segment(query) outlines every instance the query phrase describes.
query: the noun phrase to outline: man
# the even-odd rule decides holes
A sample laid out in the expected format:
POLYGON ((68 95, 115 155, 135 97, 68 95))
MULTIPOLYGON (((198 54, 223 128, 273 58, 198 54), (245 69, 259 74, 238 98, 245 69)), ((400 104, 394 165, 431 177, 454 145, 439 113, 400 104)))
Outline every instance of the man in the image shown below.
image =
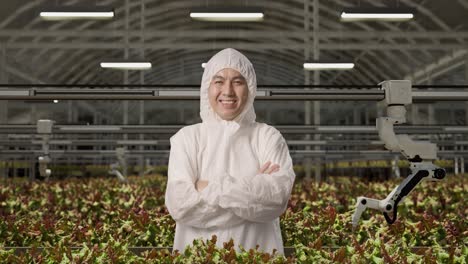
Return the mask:
POLYGON ((217 235, 217 245, 221 246, 232 238, 236 247, 240 245, 246 249, 254 248, 259 244, 259 249, 271 253, 275 248, 279 254, 284 254, 279 217, 286 209, 295 177, 287 145, 281 134, 274 128, 265 124, 255 122, 255 114, 253 104, 256 93, 256 76, 251 62, 240 52, 229 48, 221 51, 212 57, 206 65, 202 79, 200 101, 200 114, 203 122, 183 128, 171 138, 171 148, 168 172, 168 183, 166 191, 166 205, 171 215, 176 222, 174 249, 182 251, 197 238, 211 239, 212 235, 217 235))

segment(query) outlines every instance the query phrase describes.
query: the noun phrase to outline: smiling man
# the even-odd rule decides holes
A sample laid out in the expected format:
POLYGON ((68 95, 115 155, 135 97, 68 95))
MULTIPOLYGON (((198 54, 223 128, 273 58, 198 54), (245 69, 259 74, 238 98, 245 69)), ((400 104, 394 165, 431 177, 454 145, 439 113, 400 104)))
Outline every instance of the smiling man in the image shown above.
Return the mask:
POLYGON ((165 199, 166 205, 171 215, 176 222, 174 249, 182 251, 197 238, 211 239, 212 235, 217 235, 217 245, 221 246, 232 238, 236 246, 241 246, 247 250, 258 246, 262 250, 271 253, 275 248, 278 253, 283 254, 283 244, 279 222, 279 217, 286 209, 295 177, 287 145, 281 134, 274 128, 268 125, 256 122, 253 104, 256 93, 256 76, 253 66, 244 55, 233 49, 225 49, 214 55, 207 64, 202 79, 200 101, 200 114, 203 122, 183 128, 171 138, 171 148, 168 173, 168 182, 165 199))
POLYGON ((231 120, 240 114, 246 103, 248 96, 248 92, 247 83, 245 79, 237 70, 226 68, 219 71, 212 79, 209 89, 209 102, 214 111, 224 120, 231 120))

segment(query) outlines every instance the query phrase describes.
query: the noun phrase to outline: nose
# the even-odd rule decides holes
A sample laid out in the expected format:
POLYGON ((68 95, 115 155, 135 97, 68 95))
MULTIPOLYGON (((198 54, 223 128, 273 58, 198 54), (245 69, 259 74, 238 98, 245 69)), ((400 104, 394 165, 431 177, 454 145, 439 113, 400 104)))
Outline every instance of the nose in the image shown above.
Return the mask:
POLYGON ((223 86, 222 91, 222 95, 224 96, 231 97, 235 96, 234 91, 234 89, 231 82, 229 81, 227 81, 223 86))

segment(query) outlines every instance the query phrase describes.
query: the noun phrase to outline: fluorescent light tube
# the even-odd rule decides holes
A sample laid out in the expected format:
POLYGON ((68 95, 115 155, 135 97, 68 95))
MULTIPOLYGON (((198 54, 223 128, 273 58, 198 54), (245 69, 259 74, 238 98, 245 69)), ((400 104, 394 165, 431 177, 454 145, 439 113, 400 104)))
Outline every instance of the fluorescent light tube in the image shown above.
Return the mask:
POLYGON ((409 10, 386 8, 364 8, 360 9, 358 8, 353 9, 343 10, 341 14, 341 21, 347 22, 348 21, 359 21, 372 20, 395 21, 404 21, 409 20, 414 18, 413 10, 409 10))
POLYGON ((53 100, 53 103, 57 104, 58 102, 59 104, 59 100, 53 100))
POLYGON ((392 20, 390 21, 400 20, 404 21, 405 20, 409 20, 413 18, 413 14, 407 13, 384 14, 370 13, 347 13, 343 12, 341 15, 342 20, 354 21, 361 20, 392 20))
POLYGON ((101 62, 100 65, 103 68, 105 68, 120 69, 125 70, 146 70, 151 68, 152 66, 153 65, 149 62, 101 62))
POLYGON ((114 17, 114 12, 41 12, 39 16, 45 20, 63 20, 84 19, 110 19, 114 17))
POLYGON ((258 8, 246 7, 226 7, 218 8, 198 8, 191 11, 190 16, 193 20, 210 21, 238 22, 247 22, 262 21, 264 17, 262 10, 258 8))
POLYGON ((196 20, 207 21, 228 21, 235 22, 240 21, 238 22, 245 21, 262 21, 264 16, 263 13, 190 13, 190 17, 196 20))
POLYGON ((354 63, 342 63, 332 62, 334 63, 328 62, 316 62, 312 63, 304 63, 303 65, 304 69, 309 70, 348 70, 354 68, 354 63))
POLYGON ((114 11, 112 7, 100 6, 52 6, 54 7, 45 8, 43 12, 42 10, 39 15, 42 19, 47 20, 64 20, 87 19, 112 19, 115 15, 114 11))

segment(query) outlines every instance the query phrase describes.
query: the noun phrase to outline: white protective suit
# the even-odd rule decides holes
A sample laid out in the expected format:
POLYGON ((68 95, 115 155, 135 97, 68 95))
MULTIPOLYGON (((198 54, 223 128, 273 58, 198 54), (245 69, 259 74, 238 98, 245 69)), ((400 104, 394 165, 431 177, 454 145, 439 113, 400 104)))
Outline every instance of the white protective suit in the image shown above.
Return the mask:
POLYGON ((266 124, 255 122, 255 114, 253 104, 256 93, 256 76, 251 62, 240 52, 230 48, 221 51, 212 57, 206 65, 202 79, 200 102, 202 123, 184 127, 171 138, 171 147, 168 171, 168 182, 165 198, 166 205, 176 224, 174 248, 181 252, 197 238, 211 239, 212 235, 217 235, 217 245, 221 246, 232 238, 236 246, 241 245, 246 249, 254 248, 259 244, 259 249, 271 253, 275 248, 279 254, 284 254, 279 217, 286 209, 294 181, 295 175, 287 144, 278 130, 266 124), (225 68, 231 68, 240 72, 247 82, 249 92, 247 101, 241 113, 232 121, 222 120, 211 107, 208 96, 208 91, 213 75, 225 68), (269 161, 280 166, 279 171, 271 174, 257 174, 260 167, 269 161), (199 179, 209 181, 208 186, 199 193, 196 189, 195 183, 199 179))

